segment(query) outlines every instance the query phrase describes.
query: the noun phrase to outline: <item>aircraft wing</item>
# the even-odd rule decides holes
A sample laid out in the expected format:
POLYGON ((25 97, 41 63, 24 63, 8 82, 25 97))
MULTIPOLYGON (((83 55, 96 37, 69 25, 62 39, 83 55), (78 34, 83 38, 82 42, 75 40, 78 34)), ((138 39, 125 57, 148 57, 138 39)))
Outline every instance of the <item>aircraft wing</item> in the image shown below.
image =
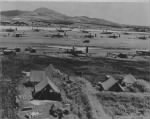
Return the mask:
POLYGON ((81 51, 85 51, 86 49, 86 47, 75 47, 75 49, 81 51))
POLYGON ((65 50, 69 49, 73 49, 72 48, 71 46, 46 46, 49 48, 53 48, 62 49, 67 49, 65 50))

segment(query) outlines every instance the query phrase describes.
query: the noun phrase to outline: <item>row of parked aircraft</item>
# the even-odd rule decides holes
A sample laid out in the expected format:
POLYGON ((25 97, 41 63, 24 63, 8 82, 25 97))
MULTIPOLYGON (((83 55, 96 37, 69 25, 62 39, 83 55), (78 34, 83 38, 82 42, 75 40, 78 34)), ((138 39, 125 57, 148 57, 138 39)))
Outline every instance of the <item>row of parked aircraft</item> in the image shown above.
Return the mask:
POLYGON ((49 48, 54 48, 62 50, 64 50, 65 53, 71 54, 75 56, 77 56, 81 54, 86 54, 86 56, 89 52, 89 50, 94 49, 99 49, 97 48, 86 46, 80 47, 82 46, 46 46, 49 48))

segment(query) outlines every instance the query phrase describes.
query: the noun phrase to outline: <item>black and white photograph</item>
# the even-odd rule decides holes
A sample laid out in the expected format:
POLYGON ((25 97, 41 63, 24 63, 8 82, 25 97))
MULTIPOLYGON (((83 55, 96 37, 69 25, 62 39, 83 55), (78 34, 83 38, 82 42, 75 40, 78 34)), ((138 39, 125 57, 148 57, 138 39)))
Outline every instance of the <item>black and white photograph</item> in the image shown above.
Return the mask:
POLYGON ((0 119, 150 119, 150 0, 92 0, 24 0, 0 0, 0 119))

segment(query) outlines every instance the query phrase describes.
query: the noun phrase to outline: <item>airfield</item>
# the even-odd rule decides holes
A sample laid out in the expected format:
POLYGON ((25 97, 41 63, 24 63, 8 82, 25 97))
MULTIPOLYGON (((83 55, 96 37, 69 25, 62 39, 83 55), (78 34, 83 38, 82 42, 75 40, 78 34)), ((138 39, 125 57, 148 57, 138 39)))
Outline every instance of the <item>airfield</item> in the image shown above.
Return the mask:
POLYGON ((109 29, 87 29, 75 28, 37 27, 15 26, 0 26, 0 48, 12 50, 19 47, 22 50, 14 55, 4 55, 2 49, 0 57, 1 69, 0 77, 1 75, 0 97, 4 97, 0 101, 1 105, 0 110, 1 110, 0 117, 3 119, 7 118, 10 119, 24 119, 28 118, 41 119, 58 119, 48 113, 53 104, 57 107, 63 108, 64 104, 70 104, 69 114, 64 115, 61 119, 134 119, 139 118, 144 119, 148 119, 150 110, 150 55, 137 55, 136 50, 150 50, 150 32, 137 32, 119 28, 115 30, 109 29), (45 70, 51 63, 54 67, 54 69, 59 69, 60 74, 54 78, 53 82, 60 88, 62 97, 63 97, 62 101, 39 101, 40 105, 32 102, 38 102, 38 100, 32 99, 32 87, 29 88, 23 85, 27 79, 26 75, 22 72, 30 72, 33 70, 45 70), (146 89, 142 90, 138 87, 135 90, 131 85, 132 90, 124 91, 123 90, 118 92, 109 90, 99 91, 98 82, 104 83, 107 75, 113 76, 119 83, 120 77, 131 74, 138 80, 146 81, 148 85, 146 89), (65 51, 73 48, 78 51, 82 51, 82 53, 76 54, 65 51), (109 53, 115 54, 117 53, 124 54, 128 57, 108 56, 109 53), (36 52, 32 53, 25 50, 27 48, 32 48, 36 50, 36 52), (62 78, 62 74, 70 77, 69 84, 66 79, 62 78), (14 103, 19 96, 25 98, 19 98, 19 103, 14 103), (14 29, 14 32, 7 32, 6 29, 14 29), (33 117, 29 117, 30 112, 34 112, 33 117), (24 107, 28 107, 28 111, 23 111, 24 107), (58 29, 64 31, 59 33, 58 29), (86 51, 86 47, 88 47, 88 54, 86 51))
MULTIPOLYGON (((86 46, 90 47, 89 48, 89 54, 93 55, 94 56, 106 56, 106 53, 110 51, 111 52, 117 52, 134 53, 138 49, 142 50, 145 49, 149 49, 150 39, 149 41, 150 37, 149 33, 143 32, 136 32, 118 31, 91 29, 87 29, 88 32, 84 33, 84 30, 82 33, 82 29, 75 28, 71 30, 69 29, 71 28, 61 28, 65 31, 66 29, 66 36, 58 37, 50 37, 53 35, 58 35, 57 28, 50 28, 36 27, 33 29, 39 29, 39 31, 37 32, 32 30, 32 27, 18 27, 17 26, 18 31, 10 33, 9 32, 9 37, 7 32, 1 32, 0 35, 0 42, 1 42, 0 46, 5 47, 14 48, 18 47, 25 48, 30 46, 35 48, 39 51, 41 51, 45 49, 48 53, 53 51, 60 52, 65 48, 66 50, 67 46, 69 48, 73 46, 80 47, 78 48, 85 49, 86 46), (109 36, 118 35, 119 33, 121 37, 117 38, 109 38, 109 36), (95 35, 97 37, 90 38, 85 37, 90 34, 93 36, 95 35), (20 34, 23 36, 21 37, 15 37, 15 34, 20 34), (139 39, 139 37, 146 37, 147 39, 145 40, 139 39), (105 34, 105 32, 110 32, 110 34, 105 34), (84 43, 84 41, 89 41, 88 43, 84 43)), ((10 28, 15 29, 16 27, 10 26, 12 27, 6 26, 4 26, 0 28, 3 29, 8 29, 10 28)), ((62 33, 58 33, 61 35, 64 35, 63 31, 62 33)))

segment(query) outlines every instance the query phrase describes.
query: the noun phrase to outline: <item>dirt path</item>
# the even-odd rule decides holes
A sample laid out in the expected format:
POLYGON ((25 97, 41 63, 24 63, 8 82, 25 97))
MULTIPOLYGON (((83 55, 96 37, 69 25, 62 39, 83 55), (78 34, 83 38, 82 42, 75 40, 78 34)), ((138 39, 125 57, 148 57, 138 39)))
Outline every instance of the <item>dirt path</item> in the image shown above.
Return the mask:
POLYGON ((112 117, 111 117, 105 113, 101 104, 97 98, 96 95, 97 92, 96 89, 91 85, 92 84, 84 79, 80 79, 83 80, 84 80, 86 87, 83 89, 84 91, 87 95, 90 105, 92 109, 92 113, 93 119, 112 119, 112 117))

